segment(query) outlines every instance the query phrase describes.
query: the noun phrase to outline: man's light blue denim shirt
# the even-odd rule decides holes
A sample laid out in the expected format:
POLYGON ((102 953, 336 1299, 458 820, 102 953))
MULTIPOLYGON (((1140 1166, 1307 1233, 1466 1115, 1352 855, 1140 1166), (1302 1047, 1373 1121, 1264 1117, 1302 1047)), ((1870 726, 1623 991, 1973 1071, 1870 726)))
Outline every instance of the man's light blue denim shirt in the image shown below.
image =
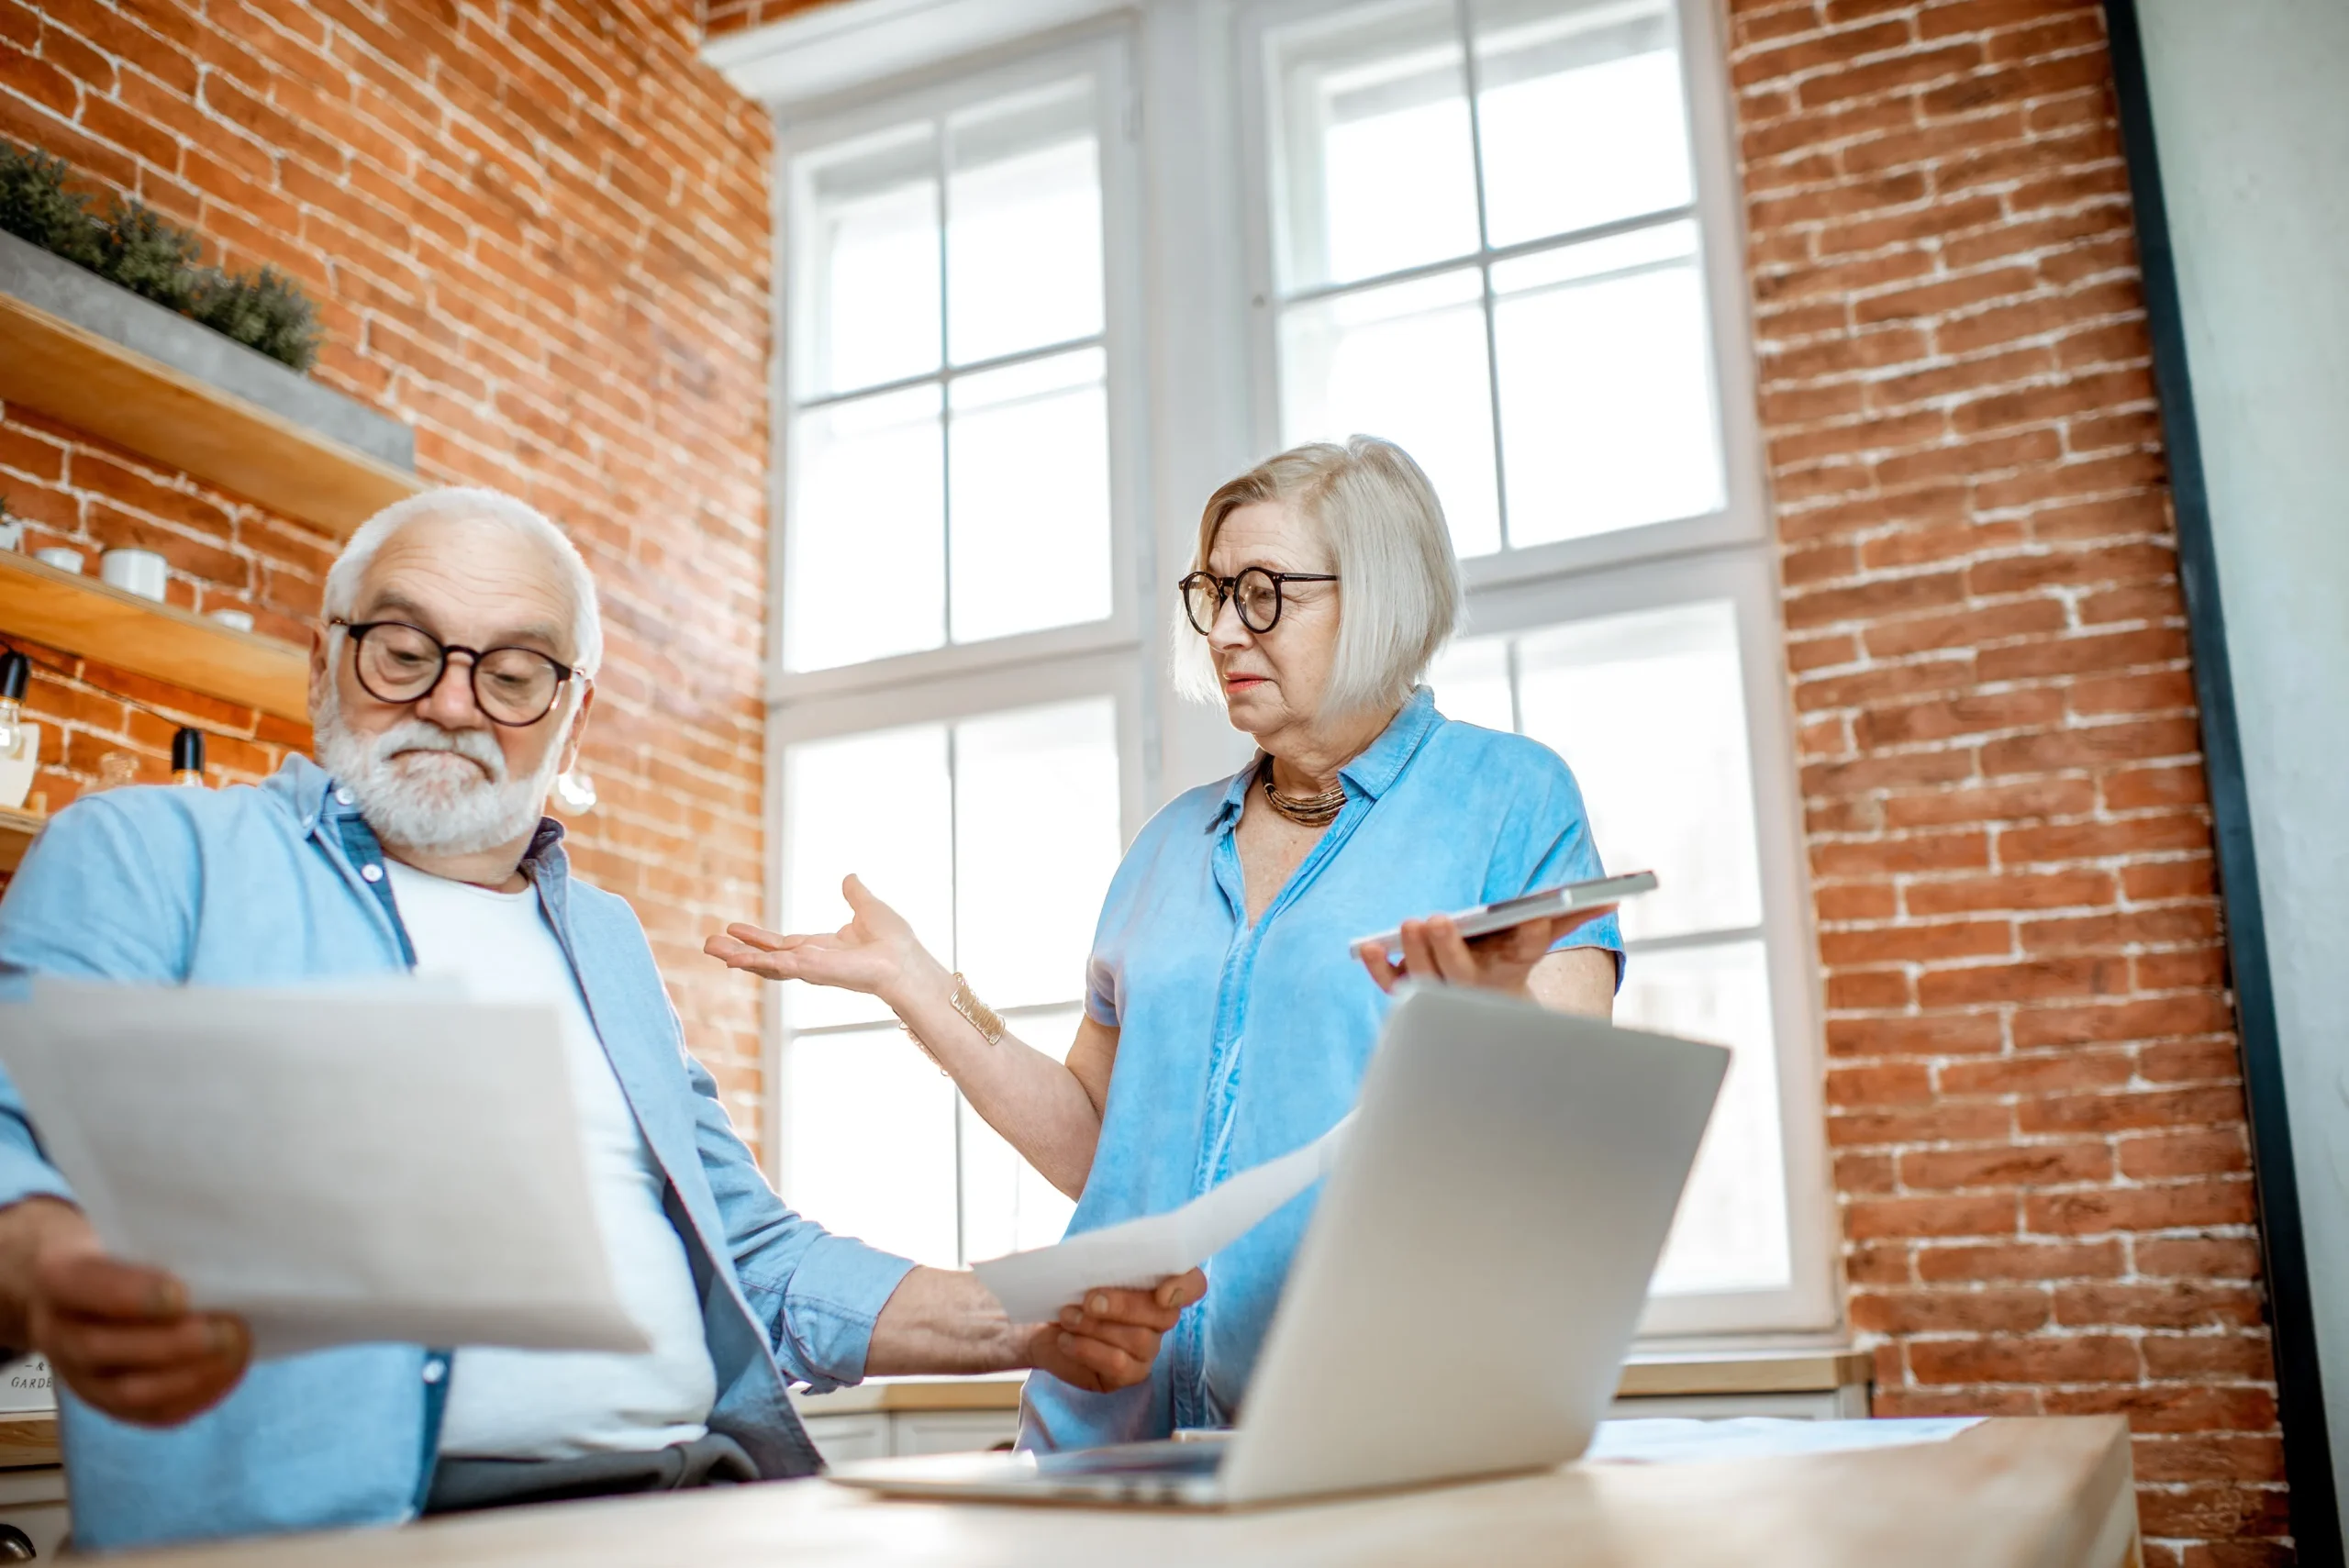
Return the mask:
MULTIPOLYGON (((260 787, 122 789, 85 798, 57 815, 29 852, 0 904, 0 997, 21 995, 31 974, 244 988, 401 971, 412 962, 376 842, 345 794, 310 761, 296 757, 260 787)), ((821 1391, 862 1378, 874 1320, 911 1265, 805 1220, 778 1200, 731 1128, 708 1073, 691 1060, 640 923, 624 900, 570 879, 559 825, 544 822, 523 865, 575 971, 599 1036, 667 1185, 666 1207, 683 1239, 701 1298, 718 1394, 708 1425, 737 1440, 768 1476, 811 1473, 820 1465, 787 1400, 786 1379, 821 1391)), ((152 1431, 111 1420, 60 1390, 74 1539, 83 1550, 110 1550, 193 1539, 400 1521, 415 1515, 430 1477, 452 1359, 445 1349, 388 1344, 346 1348, 258 1364, 223 1404, 177 1429, 152 1431)), ((0 1205, 39 1194, 72 1195, 44 1158, 14 1088, 0 1075, 0 1205)))
MULTIPOLYGON (((1319 1138, 1353 1107, 1388 1002, 1350 951, 1353 941, 1430 913, 1454 910, 1603 873, 1576 784, 1562 759, 1538 742, 1445 719, 1421 687, 1373 744, 1341 771, 1348 804, 1252 928, 1233 834, 1257 767, 1179 795, 1147 824, 1113 877, 1088 962, 1087 1012, 1120 1033, 1097 1151, 1071 1234, 1174 1207, 1238 1173, 1319 1138)), ((1177 1427, 1226 1426, 1236 1413, 1316 1195, 1306 1193, 1208 1262, 1209 1292, 1168 1338, 1148 1382, 1109 1396, 1085 1393, 1039 1372, 1028 1380, 1022 1446, 1061 1448, 1163 1437, 1177 1427)), ((1610 916, 1580 928, 1557 945, 1609 949, 1622 961, 1618 922, 1610 916)))

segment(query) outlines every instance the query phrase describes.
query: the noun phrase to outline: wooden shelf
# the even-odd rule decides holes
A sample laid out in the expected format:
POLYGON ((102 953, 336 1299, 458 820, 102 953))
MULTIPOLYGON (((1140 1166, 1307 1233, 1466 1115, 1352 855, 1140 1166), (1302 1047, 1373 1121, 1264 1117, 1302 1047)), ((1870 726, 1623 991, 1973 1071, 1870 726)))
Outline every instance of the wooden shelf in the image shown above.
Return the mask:
POLYGON ((234 629, 188 612, 116 589, 93 577, 59 571, 25 555, 0 550, 0 631, 297 722, 306 722, 307 652, 293 644, 234 629))
POLYGON ((46 823, 47 817, 19 810, 0 807, 0 873, 13 872, 20 862, 33 839, 46 823))
POLYGON ((0 398, 23 404, 343 539, 378 508, 425 488, 417 475, 256 398, 280 402, 296 414, 314 409, 325 422, 368 428, 395 423, 206 328, 12 239, 5 248, 0 291, 0 398), (131 344, 144 343, 217 372, 207 377, 131 344), (70 309, 117 329, 113 336, 56 312, 70 309))
POLYGON ((55 1412, 16 1412, 0 1414, 0 1470, 56 1465, 61 1462, 55 1412))

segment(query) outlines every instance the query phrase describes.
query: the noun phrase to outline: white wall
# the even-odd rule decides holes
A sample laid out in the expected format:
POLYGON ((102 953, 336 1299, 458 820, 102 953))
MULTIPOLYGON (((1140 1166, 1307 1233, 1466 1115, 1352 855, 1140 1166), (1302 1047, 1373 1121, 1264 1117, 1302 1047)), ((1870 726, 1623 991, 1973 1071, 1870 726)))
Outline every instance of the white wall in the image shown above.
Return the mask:
POLYGON ((2279 1020, 2334 1464, 2349 1501, 2349 0, 2139 0, 2158 151, 2177 261, 2189 366, 2206 463, 2279 1020))

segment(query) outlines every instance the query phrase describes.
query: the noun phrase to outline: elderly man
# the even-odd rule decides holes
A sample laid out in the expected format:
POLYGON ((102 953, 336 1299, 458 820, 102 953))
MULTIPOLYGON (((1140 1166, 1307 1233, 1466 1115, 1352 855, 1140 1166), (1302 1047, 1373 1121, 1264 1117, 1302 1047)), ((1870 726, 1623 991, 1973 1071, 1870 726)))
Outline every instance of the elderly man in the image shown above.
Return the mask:
POLYGON ((729 1127, 709 1075, 689 1059, 640 927, 624 901, 570 879, 559 827, 540 815, 551 781, 578 754, 602 641, 594 584, 577 552, 549 520, 507 495, 447 489, 399 503, 362 526, 330 572, 311 662, 310 702, 320 766, 296 757, 259 788, 118 790, 74 804, 49 826, 0 904, 0 992, 38 974, 251 987, 410 969, 457 974, 484 999, 546 1001, 563 1014, 596 1209, 650 1351, 623 1355, 369 1344, 251 1365, 242 1323, 192 1309, 178 1281, 104 1254, 3 1079, 0 1095, 0 1344, 45 1351, 57 1373, 77 1542, 87 1548, 406 1519, 420 1512, 813 1473, 819 1463, 785 1396, 790 1382, 823 1390, 877 1373, 973 1373, 1032 1366, 1104 1391, 1145 1377, 1163 1334, 1205 1286, 1196 1272, 1147 1292, 1099 1291, 1059 1325, 1013 1325, 972 1275, 919 1267, 826 1231, 780 1203, 729 1127))

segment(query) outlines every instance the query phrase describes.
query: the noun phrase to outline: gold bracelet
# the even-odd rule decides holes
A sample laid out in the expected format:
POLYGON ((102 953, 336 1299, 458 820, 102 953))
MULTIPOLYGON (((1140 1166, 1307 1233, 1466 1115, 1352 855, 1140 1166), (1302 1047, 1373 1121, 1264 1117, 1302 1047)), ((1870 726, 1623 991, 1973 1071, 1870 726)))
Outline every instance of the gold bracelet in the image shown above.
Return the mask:
MULTIPOLYGON (((958 971, 952 976, 954 986, 949 1004, 978 1032, 990 1047, 999 1046, 1007 1029, 1001 1017, 973 992, 963 975, 958 971)), ((900 1019, 900 1028, 925 1055, 945 1074, 948 1069, 910 1024, 900 1019)))
POLYGON ((1007 1029, 1000 1016, 973 992, 963 975, 958 971, 953 976, 955 988, 950 999, 954 1009, 977 1030, 990 1047, 1000 1046, 1007 1029))

